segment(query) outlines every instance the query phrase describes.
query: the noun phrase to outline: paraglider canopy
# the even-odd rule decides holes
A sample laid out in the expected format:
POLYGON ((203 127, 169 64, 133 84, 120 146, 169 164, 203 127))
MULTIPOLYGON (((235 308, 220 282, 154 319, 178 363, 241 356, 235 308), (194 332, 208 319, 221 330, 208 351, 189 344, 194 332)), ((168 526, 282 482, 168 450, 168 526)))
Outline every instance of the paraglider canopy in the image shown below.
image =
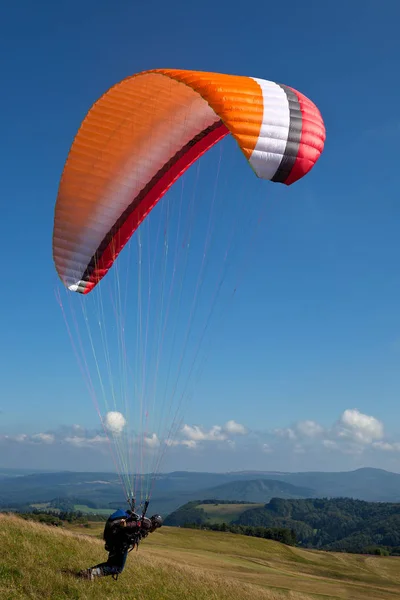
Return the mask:
POLYGON ((159 69, 136 74, 115 85, 96 102, 84 120, 71 148, 61 180, 56 206, 53 242, 53 253, 57 272, 69 290, 87 294, 104 277, 131 236, 167 190, 186 169, 206 151, 228 134, 233 136, 256 175, 261 178, 290 185, 308 173, 317 161, 323 149, 325 138, 325 129, 319 110, 307 97, 288 86, 256 78, 194 71, 159 69))

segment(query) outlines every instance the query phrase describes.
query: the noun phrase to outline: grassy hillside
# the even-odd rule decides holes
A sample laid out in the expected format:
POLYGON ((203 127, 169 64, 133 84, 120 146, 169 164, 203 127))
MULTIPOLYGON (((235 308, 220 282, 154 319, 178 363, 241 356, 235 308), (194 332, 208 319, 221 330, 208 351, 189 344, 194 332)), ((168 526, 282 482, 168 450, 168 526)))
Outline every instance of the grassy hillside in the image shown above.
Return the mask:
MULTIPOLYGON (((68 571, 77 570, 102 560, 105 555, 102 542, 96 538, 20 520, 16 517, 0 515, 0 537, 2 552, 0 556, 0 598, 7 600, 88 600, 102 598, 141 600, 334 600, 342 599, 363 600, 369 597, 379 600, 394 600, 399 598, 400 558, 352 556, 301 550, 265 540, 209 532, 163 528, 148 538, 137 551, 130 554, 126 569, 117 582, 107 579, 92 582, 76 580, 68 571)), ((97 535, 101 532, 100 526, 89 530, 97 535)))

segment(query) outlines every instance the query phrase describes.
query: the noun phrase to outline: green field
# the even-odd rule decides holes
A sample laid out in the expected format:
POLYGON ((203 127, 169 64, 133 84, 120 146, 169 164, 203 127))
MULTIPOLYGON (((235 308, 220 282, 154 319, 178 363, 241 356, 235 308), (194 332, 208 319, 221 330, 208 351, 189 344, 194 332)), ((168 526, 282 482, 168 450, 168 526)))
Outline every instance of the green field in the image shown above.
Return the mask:
POLYGON ((117 582, 107 579, 90 582, 77 580, 72 573, 105 559, 102 541, 96 538, 101 535, 103 524, 91 524, 89 530, 77 527, 55 528, 21 520, 17 517, 0 515, 0 538, 2 550, 0 561, 0 598, 7 600, 88 600, 101 598, 139 600, 336 600, 394 600, 400 598, 400 558, 351 555, 301 550, 271 541, 230 534, 166 527, 153 534, 143 542, 138 551, 129 555, 126 569, 117 582))
POLYGON ((244 512, 249 509, 260 508, 264 506, 264 504, 256 504, 252 503, 244 504, 199 504, 196 508, 203 509, 207 516, 207 519, 212 523, 216 523, 220 524, 224 522, 226 523, 230 523, 235 520, 244 512))
POLYGON ((85 514, 95 514, 109 516, 113 511, 112 509, 108 508, 100 509, 96 508, 96 509, 88 507, 89 506, 83 505, 74 505, 74 509, 73 510, 77 512, 79 511, 85 514))

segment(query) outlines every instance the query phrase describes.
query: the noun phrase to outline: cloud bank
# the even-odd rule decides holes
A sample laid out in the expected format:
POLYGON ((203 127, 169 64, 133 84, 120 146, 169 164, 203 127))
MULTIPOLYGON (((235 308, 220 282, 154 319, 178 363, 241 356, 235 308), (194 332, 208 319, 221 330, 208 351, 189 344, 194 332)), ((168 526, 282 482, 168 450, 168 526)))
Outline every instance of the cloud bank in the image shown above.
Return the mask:
MULTIPOLYGON (((166 468, 171 469, 216 470, 268 469, 275 470, 331 470, 361 466, 376 466, 400 470, 400 439, 394 439, 386 435, 384 424, 374 416, 362 413, 358 408, 349 408, 340 413, 335 422, 327 427, 311 419, 300 420, 285 427, 262 431, 256 431, 230 418, 223 424, 205 425, 185 423, 173 439, 162 439, 154 432, 150 432, 141 438, 147 452, 157 452, 165 444, 169 447, 166 468)), ((79 454, 84 460, 91 456, 94 461, 98 460, 99 466, 109 460, 109 443, 114 443, 112 438, 108 439, 105 431, 85 429, 77 424, 70 427, 61 427, 55 431, 45 431, 29 434, 22 432, 15 435, 0 435, 0 447, 7 447, 10 456, 27 456, 16 449, 28 449, 32 457, 41 450, 40 456, 68 456, 70 450, 75 458, 79 454)), ((111 416, 108 429, 114 433, 120 433, 125 427, 125 421, 118 416, 111 416)), ((77 468, 72 464, 67 468, 77 468)))

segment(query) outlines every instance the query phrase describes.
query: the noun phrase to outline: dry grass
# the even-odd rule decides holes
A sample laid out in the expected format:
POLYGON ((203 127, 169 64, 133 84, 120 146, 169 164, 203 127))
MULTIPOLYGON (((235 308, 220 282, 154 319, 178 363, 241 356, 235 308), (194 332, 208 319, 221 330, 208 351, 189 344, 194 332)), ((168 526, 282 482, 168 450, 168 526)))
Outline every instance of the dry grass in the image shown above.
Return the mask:
POLYGON ((150 536, 141 546, 138 552, 131 553, 125 570, 117 582, 107 579, 90 582, 78 580, 70 573, 104 560, 105 554, 101 540, 96 538, 101 532, 100 525, 89 530, 69 531, 23 521, 16 517, 0 515, 0 596, 1 600, 67 600, 111 599, 148 600, 329 600, 335 599, 370 600, 400 599, 399 558, 372 557, 305 551, 285 546, 272 541, 220 533, 168 528, 164 528, 150 536))

